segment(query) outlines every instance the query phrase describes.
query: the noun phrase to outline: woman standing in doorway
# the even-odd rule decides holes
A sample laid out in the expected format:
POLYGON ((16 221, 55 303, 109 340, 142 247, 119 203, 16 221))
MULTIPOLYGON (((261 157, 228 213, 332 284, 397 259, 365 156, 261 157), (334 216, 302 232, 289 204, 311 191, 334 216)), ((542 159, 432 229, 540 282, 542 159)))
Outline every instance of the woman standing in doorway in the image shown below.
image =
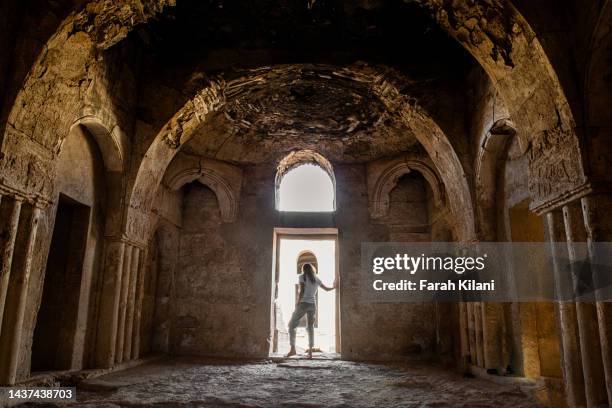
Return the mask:
POLYGON ((325 286, 316 275, 314 265, 307 263, 302 266, 302 273, 299 277, 299 295, 297 305, 289 323, 290 350, 286 357, 290 357, 297 354, 295 345, 296 339, 296 330, 300 320, 305 315, 307 315, 307 327, 309 342, 308 358, 312 359, 312 349, 314 345, 314 322, 316 310, 316 296, 319 286, 327 291, 334 290, 337 286, 337 278, 332 287, 325 286))

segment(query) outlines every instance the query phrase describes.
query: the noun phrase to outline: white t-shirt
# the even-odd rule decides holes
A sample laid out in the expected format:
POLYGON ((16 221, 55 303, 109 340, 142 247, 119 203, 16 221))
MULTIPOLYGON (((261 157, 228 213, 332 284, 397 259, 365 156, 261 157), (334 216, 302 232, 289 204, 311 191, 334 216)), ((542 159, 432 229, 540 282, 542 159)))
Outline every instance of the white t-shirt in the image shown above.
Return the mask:
POLYGON ((315 303, 316 296, 318 288, 322 283, 320 279, 315 274, 315 282, 312 282, 303 275, 302 273, 299 277, 299 283, 304 285, 304 292, 300 302, 315 303))

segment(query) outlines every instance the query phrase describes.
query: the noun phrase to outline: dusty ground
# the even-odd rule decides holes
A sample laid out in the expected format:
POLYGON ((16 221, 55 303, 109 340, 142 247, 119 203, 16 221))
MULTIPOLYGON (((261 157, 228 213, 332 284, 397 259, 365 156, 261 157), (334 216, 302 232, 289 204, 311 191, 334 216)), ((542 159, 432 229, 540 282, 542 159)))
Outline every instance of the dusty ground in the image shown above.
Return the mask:
POLYGON ((191 358, 160 361, 84 382, 77 391, 78 402, 69 406, 90 407, 142 407, 146 406, 165 407, 471 407, 534 407, 539 405, 516 386, 501 385, 478 379, 466 378, 443 369, 420 364, 402 365, 381 365, 322 359, 309 361, 302 359, 240 363, 224 361, 195 361, 191 358))

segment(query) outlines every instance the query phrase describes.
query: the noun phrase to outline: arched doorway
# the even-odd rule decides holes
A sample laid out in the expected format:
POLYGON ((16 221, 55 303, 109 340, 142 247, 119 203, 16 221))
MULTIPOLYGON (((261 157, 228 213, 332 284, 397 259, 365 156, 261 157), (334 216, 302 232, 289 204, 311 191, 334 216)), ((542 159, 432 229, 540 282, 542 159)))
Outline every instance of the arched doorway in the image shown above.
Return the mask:
POLYGON ((79 369, 90 365, 94 341, 92 328, 97 280, 100 273, 100 259, 105 221, 106 181, 102 152, 91 134, 82 126, 73 127, 62 148, 57 171, 56 202, 51 241, 45 269, 41 280, 42 294, 32 340, 31 371, 46 371, 79 369))

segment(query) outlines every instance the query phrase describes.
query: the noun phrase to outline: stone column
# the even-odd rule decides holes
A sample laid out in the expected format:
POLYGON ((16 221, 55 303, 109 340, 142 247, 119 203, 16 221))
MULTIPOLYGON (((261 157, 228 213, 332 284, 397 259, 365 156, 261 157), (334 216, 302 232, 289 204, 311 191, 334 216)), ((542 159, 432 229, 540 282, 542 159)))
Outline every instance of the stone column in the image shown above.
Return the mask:
POLYGON ((475 332, 474 310, 474 306, 473 302, 466 302, 466 308, 467 322, 469 346, 470 364, 477 365, 476 335, 475 332))
POLYGON ((99 311, 96 349, 95 358, 97 366, 103 368, 109 368, 114 365, 115 357, 115 349, 117 334, 119 304, 120 298, 125 249, 126 245, 122 240, 117 240, 107 239, 105 243, 104 273, 101 288, 101 297, 99 311))
POLYGON ((461 348, 461 365, 460 369, 464 371, 468 369, 470 358, 470 338, 468 326, 467 307, 467 302, 459 302, 459 332, 461 348))
POLYGON ((131 244, 125 243, 125 252, 123 261, 120 296, 119 311, 116 344, 115 363, 121 363, 124 359, 125 324, 126 323, 127 303, 130 280, 131 265, 134 248, 131 244))
POLYGON ((144 293, 144 286, 146 270, 146 261, 147 254, 146 250, 141 250, 140 255, 140 261, 138 267, 138 276, 136 282, 135 308, 134 313, 134 330, 132 352, 132 357, 137 360, 140 356, 140 341, 142 312, 144 293))
MULTIPOLYGON (((584 382, 580 349, 580 342, 577 322, 575 302, 559 301, 556 305, 558 312, 559 327, 562 358, 562 365, 567 403, 569 407, 575 407, 586 406, 584 382)), ((566 237, 563 216, 560 211, 554 211, 546 214, 548 237, 549 241, 553 243, 552 248, 554 252, 553 265, 557 285, 568 280, 561 276, 562 270, 556 261, 556 257, 565 258, 567 254, 567 247, 563 245, 555 245, 555 243, 565 243, 566 237)), ((557 290, 557 293, 562 293, 562 290, 557 290)))
POLYGON ((141 251, 139 248, 135 247, 133 249, 130 270, 130 275, 128 293, 125 328, 124 351, 124 360, 128 360, 132 358, 133 331, 134 323, 134 313, 136 297, 136 282, 138 273, 139 259, 141 251))
POLYGON ((499 303, 482 302, 482 310, 483 348, 484 368, 497 370, 500 375, 504 368, 502 361, 502 335, 501 331, 503 312, 503 305, 499 303))
POLYGON ((475 326, 476 353, 476 364, 480 367, 484 367, 483 339, 482 316, 482 302, 474 302, 473 305, 474 320, 475 326))
POLYGON ((20 212, 23 201, 9 197, 5 197, 0 203, 0 337, 2 333, 2 324, 5 304, 8 288, 16 236, 20 212))
MULTIPOLYGON (((584 217, 587 236, 589 258, 592 264, 596 268, 600 265, 606 265, 606 261, 600 253, 601 250, 596 243, 612 242, 612 196, 608 194, 597 194, 588 196, 582 199, 582 208, 584 217)), ((611 348, 612 336, 612 303, 603 301, 597 301, 596 306, 602 357, 606 382, 606 386, 608 401, 612 401, 612 352, 611 348)), ((599 276, 595 268, 595 279, 599 276)), ((603 270, 601 273, 606 274, 603 270)))
MULTIPOLYGON (((576 311, 580 341, 584 382, 587 407, 597 407, 607 404, 607 395, 599 335, 599 330, 597 318, 597 312, 595 302, 579 301, 576 304, 576 311)), ((569 259, 572 262, 582 259, 586 254, 579 254, 579 246, 574 244, 586 243, 586 232, 583 220, 582 210, 579 205, 572 203, 563 207, 563 213, 567 238, 569 259)))
POLYGON ((0 339, 0 384, 6 384, 10 385, 15 383, 20 353, 20 347, 23 343, 23 325, 32 263, 35 247, 40 212, 39 208, 29 205, 21 210, 21 216, 17 227, 16 246, 10 272, 11 276, 8 287, 4 310, 4 317, 2 323, 2 335, 0 339))

